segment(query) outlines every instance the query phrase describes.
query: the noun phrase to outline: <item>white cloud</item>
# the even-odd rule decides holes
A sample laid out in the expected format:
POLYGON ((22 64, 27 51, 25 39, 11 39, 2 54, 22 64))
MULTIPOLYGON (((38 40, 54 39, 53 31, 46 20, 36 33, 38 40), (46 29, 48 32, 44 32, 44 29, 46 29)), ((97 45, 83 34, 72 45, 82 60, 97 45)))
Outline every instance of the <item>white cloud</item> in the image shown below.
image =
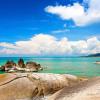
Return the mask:
POLYGON ((56 34, 59 33, 66 33, 70 31, 69 29, 63 29, 61 30, 55 30, 50 33, 56 34))
POLYGON ((72 19, 75 23, 77 26, 82 26, 90 24, 95 22, 100 21, 100 8, 99 3, 100 5, 100 0, 85 0, 85 2, 88 2, 89 8, 88 7, 87 11, 85 11, 83 6, 78 3, 76 3, 72 6, 64 6, 60 5, 54 6, 49 6, 45 8, 45 11, 52 14, 56 14, 56 15, 60 16, 60 18, 64 19, 62 20, 67 20, 72 19))
POLYGON ((34 55, 36 56, 41 55, 39 56, 47 55, 52 56, 56 55, 61 56, 71 55, 74 54, 74 55, 78 54, 78 55, 95 53, 100 52, 100 43, 99 39, 95 38, 97 37, 92 37, 86 40, 72 41, 69 40, 65 37, 59 40, 55 37, 51 35, 41 34, 40 34, 33 36, 33 37, 26 41, 18 41, 13 44, 5 42, 0 42, 0 55, 34 55))

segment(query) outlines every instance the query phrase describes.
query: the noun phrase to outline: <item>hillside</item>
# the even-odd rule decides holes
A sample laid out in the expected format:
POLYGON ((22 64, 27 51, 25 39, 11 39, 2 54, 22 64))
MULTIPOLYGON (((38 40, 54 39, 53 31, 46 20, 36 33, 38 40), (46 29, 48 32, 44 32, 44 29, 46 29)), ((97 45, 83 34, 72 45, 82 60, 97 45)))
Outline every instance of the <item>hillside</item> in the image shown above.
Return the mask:
POLYGON ((91 54, 86 57, 100 57, 100 53, 95 53, 97 54, 91 54))

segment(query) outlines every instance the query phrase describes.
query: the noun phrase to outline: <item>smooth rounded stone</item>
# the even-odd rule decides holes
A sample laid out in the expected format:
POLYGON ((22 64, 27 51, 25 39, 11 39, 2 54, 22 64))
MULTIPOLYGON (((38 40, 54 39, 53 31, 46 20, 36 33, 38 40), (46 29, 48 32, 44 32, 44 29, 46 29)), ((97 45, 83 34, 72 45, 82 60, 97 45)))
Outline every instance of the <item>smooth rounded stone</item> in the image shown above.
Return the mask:
POLYGON ((89 81, 85 82, 82 83, 73 87, 67 88, 67 87, 63 89, 60 90, 54 94, 50 97, 49 96, 47 100, 100 100, 100 77, 98 77, 96 78, 90 79, 89 81))
POLYGON ((41 92, 37 94, 39 95, 41 94, 45 95, 56 92, 57 91, 65 87, 70 87, 79 83, 80 83, 80 78, 77 77, 77 76, 66 74, 59 74, 45 73, 35 73, 31 74, 28 74, 28 78, 35 84, 37 85, 35 86, 37 86, 39 91, 41 92))
POLYGON ((11 100, 22 99, 27 98, 32 99, 34 95, 36 95, 35 91, 36 87, 35 85, 34 87, 34 85, 28 78, 24 77, 23 78, 19 78, 12 81, 4 85, 0 86, 0 99, 3 100, 11 100))
POLYGON ((13 74, 14 75, 10 74, 1 74, 0 77, 0 86, 1 86, 10 82, 11 81, 12 81, 17 78, 17 76, 13 74))
MULTIPOLYGON (((75 77, 72 78, 72 76, 69 78, 69 76, 61 74, 57 74, 43 73, 16 73, 14 74, 6 74, 6 76, 2 76, 0 79, 0 99, 3 100, 16 100, 21 99, 23 100, 27 98, 27 100, 29 99, 30 100, 34 99, 35 100, 36 98, 40 98, 40 100, 42 99, 43 100, 42 97, 44 97, 48 95, 48 94, 52 94, 61 89, 65 87, 69 87, 70 86, 69 81, 70 83, 69 79, 73 80, 72 79, 75 77)), ((73 82, 77 83, 76 81, 70 81, 73 82)))
POLYGON ((65 77, 69 79, 75 81, 73 80, 77 81, 78 79, 78 77, 74 75, 67 74, 63 74, 65 77))
POLYGON ((40 97, 35 97, 31 100, 48 100, 49 94, 48 96, 40 97))
POLYGON ((100 61, 96 61, 95 64, 100 64, 100 61))
POLYGON ((66 79, 67 78, 62 75, 58 74, 53 74, 47 73, 49 74, 39 73, 32 73, 34 74, 29 74, 28 77, 35 85, 36 83, 36 85, 38 88, 40 92, 39 96, 41 94, 45 95, 51 93, 49 92, 54 93, 56 91, 57 91, 62 88, 69 85, 68 82, 68 80, 66 79))
POLYGON ((41 70, 41 65, 36 63, 37 62, 27 62, 26 64, 26 68, 32 70, 32 71, 36 71, 41 70))

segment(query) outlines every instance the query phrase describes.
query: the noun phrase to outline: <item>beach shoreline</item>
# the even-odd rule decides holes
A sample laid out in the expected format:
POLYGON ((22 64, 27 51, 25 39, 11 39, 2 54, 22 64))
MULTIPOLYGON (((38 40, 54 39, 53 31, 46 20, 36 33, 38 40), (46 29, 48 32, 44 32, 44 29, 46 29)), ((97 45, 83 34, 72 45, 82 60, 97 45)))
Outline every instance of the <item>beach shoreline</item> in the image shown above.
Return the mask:
MULTIPOLYGON (((43 69, 44 70, 39 71, 39 73, 53 73, 57 74, 57 73, 61 74, 65 74, 67 73, 78 76, 85 76, 89 77, 98 76, 100 75, 100 67, 99 67, 100 65, 98 64, 93 63, 100 60, 100 56, 99 58, 97 57, 92 58, 90 57, 85 58, 81 57, 77 57, 73 58, 75 57, 65 58, 44 58, 40 57, 42 58, 27 57, 23 57, 23 58, 26 64, 26 62, 28 62, 32 61, 37 63, 40 64, 41 64, 41 65, 43 69)), ((5 64, 8 60, 12 60, 16 63, 17 63, 20 57, 6 57, 2 58, 1 56, 0 60, 0 64, 1 66, 5 64)))

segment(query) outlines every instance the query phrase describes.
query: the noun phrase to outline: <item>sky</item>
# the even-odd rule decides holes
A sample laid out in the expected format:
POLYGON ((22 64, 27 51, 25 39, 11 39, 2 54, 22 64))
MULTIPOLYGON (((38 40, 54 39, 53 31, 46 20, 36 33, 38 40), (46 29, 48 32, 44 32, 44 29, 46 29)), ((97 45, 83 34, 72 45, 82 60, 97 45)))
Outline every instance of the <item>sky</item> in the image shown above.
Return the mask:
POLYGON ((0 0, 0 56, 63 56, 82 55, 86 55, 94 53, 100 53, 100 8, 99 3, 100 5, 100 0, 0 0))

